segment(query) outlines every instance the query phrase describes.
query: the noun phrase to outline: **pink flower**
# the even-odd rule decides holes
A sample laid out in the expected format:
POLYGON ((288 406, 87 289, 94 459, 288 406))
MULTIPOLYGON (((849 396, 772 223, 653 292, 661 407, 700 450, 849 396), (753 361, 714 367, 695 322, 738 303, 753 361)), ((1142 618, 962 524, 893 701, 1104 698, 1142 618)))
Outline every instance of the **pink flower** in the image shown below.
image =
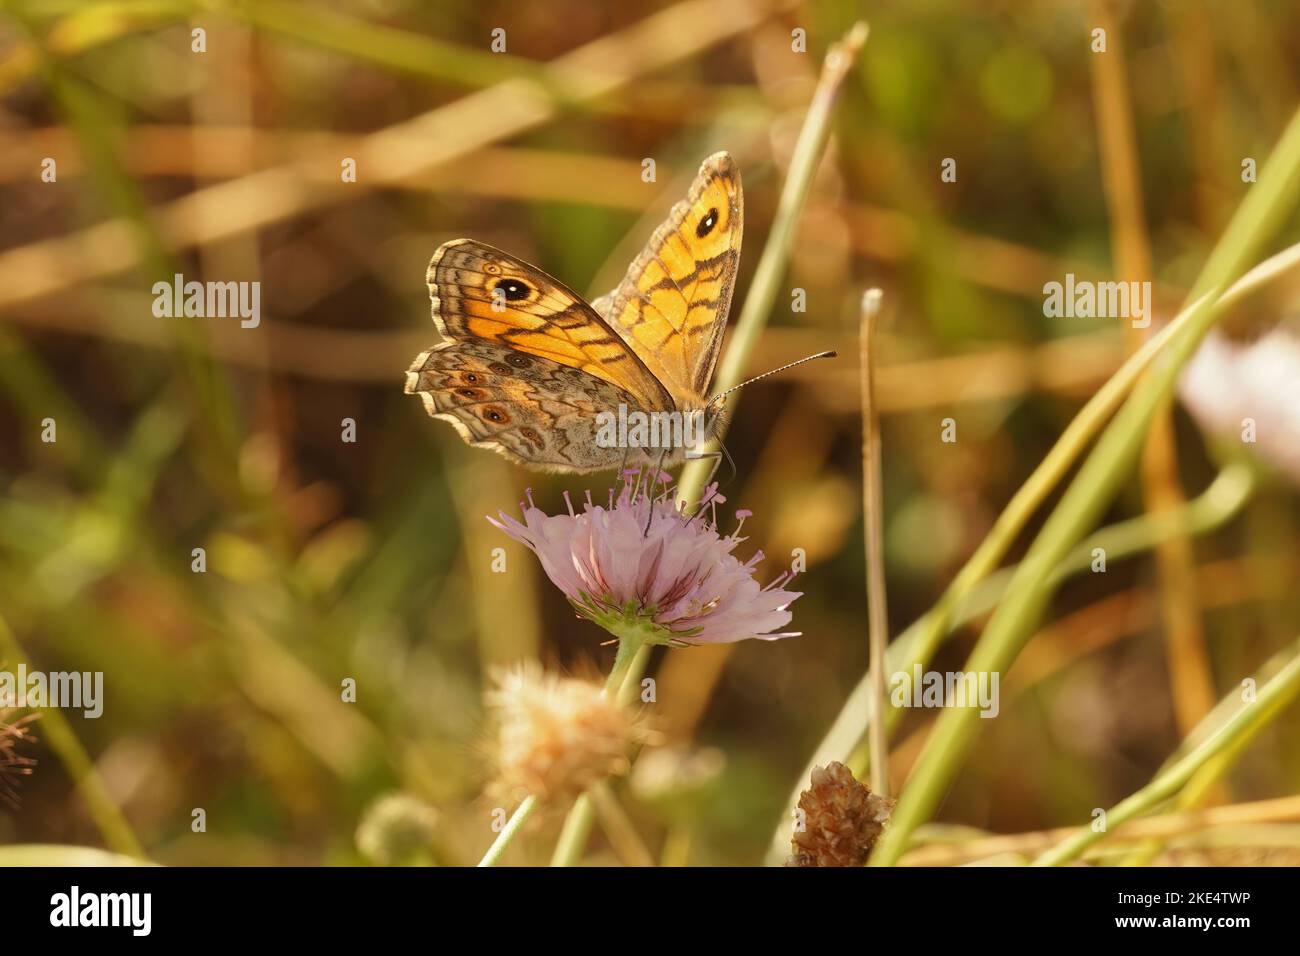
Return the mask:
POLYGON ((575 513, 567 492, 568 514, 548 515, 534 505, 529 490, 527 504, 522 503, 524 523, 504 514, 487 520, 536 552, 548 577, 563 591, 578 612, 620 638, 633 631, 652 643, 706 644, 797 636, 798 632, 777 632, 793 619, 787 606, 801 594, 782 589, 794 575, 787 570, 764 588, 754 578, 755 566, 764 558, 761 550, 743 563, 732 552, 745 538, 738 537, 746 512, 739 512, 740 521, 732 535, 721 537, 716 526, 716 506, 725 501, 711 484, 705 495, 706 506, 693 516, 677 508, 667 474, 658 476, 662 490, 656 497, 627 479, 617 497, 611 488, 607 507, 594 504, 589 491, 582 513, 575 513))
POLYGON ((1251 344, 1240 344, 1217 332, 1209 334, 1183 373, 1179 387, 1180 395, 1192 414, 1207 431, 1242 442, 1253 442, 1258 453, 1300 485, 1300 340, 1286 326, 1279 326, 1251 344))

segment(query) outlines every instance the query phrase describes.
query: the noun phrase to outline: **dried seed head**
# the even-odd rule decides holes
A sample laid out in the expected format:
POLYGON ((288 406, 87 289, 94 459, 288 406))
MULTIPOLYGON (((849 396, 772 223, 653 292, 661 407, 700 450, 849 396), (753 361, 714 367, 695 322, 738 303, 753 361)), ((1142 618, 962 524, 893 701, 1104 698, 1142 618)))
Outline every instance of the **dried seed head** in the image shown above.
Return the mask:
POLYGON ((378 865, 387 866, 428 863, 434 859, 433 847, 439 814, 433 807, 413 795, 401 791, 381 796, 367 809, 356 831, 356 844, 362 855, 378 865))
POLYGON ((811 787, 801 794, 798 805, 803 812, 803 830, 796 829, 792 842, 792 853, 785 866, 804 867, 847 867, 864 865, 892 812, 894 801, 880 798, 871 793, 868 787, 857 781, 846 765, 833 761, 829 766, 814 768, 811 777, 811 787))
POLYGON ((36 719, 36 715, 28 715, 10 723, 9 719, 13 712, 9 709, 0 709, 0 804, 15 808, 19 805, 16 786, 19 777, 30 775, 35 761, 18 753, 19 745, 29 743, 35 739, 30 732, 29 725, 36 719))
POLYGON ((495 752, 498 773, 497 788, 515 796, 531 794, 544 801, 575 795, 608 776, 624 774, 629 770, 628 751, 632 743, 644 739, 644 731, 636 717, 602 694, 601 688, 592 682, 544 672, 537 664, 528 664, 498 675, 495 688, 488 693, 487 704, 495 712, 498 731, 495 752))

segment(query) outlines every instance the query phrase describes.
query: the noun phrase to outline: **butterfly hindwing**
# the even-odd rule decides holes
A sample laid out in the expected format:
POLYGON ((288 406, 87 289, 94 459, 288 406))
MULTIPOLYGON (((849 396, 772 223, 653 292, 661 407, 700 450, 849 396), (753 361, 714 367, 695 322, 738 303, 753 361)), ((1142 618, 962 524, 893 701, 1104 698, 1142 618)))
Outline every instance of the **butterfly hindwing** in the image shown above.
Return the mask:
POLYGON ((739 173, 730 155, 722 151, 704 160, 685 200, 676 204, 613 292, 592 304, 621 335, 672 395, 678 407, 697 403, 708 389, 720 350, 738 265, 743 228, 743 196, 739 173))
POLYGON ((627 391, 587 373, 536 355, 526 355, 506 345, 487 341, 448 342, 420 354, 407 372, 406 393, 420 395, 430 415, 450 421, 468 444, 494 449, 518 464, 562 472, 586 472, 617 467, 623 455, 622 449, 599 446, 597 413, 616 410, 621 402, 635 411, 639 406, 627 391))
POLYGON ((543 271, 493 247, 466 238, 445 243, 434 255, 427 272, 434 319, 441 334, 454 341, 495 342, 513 351, 550 360, 556 364, 580 370, 632 394, 642 406, 651 409, 672 409, 671 397, 633 349, 577 294, 543 271))

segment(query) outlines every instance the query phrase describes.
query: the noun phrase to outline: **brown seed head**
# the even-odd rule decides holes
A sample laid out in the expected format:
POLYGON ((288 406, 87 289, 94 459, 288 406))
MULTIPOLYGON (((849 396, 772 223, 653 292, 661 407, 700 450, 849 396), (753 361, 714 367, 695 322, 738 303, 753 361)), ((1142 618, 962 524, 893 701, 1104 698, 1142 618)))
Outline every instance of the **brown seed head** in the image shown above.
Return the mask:
POLYGON ((847 867, 864 865, 892 812, 894 801, 874 796, 868 787, 856 780, 850 770, 843 763, 833 762, 827 766, 815 768, 811 776, 811 787, 802 793, 798 805, 802 812, 803 830, 797 829, 792 839, 792 853, 785 866, 804 867, 847 867))
POLYGON ((17 783, 19 777, 30 775, 35 761, 18 753, 18 746, 35 741, 28 726, 37 719, 35 715, 29 715, 10 722, 13 711, 8 709, 0 709, 0 803, 16 809, 18 802, 17 783))

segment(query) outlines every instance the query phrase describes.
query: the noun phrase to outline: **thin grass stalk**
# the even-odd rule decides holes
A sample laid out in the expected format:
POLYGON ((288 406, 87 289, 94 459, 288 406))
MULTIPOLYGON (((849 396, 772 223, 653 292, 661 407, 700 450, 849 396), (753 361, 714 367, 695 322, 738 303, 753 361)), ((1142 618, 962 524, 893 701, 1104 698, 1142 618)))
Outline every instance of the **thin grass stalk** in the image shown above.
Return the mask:
POLYGON ((883 799, 890 796, 888 766, 888 732, 885 725, 886 699, 885 655, 888 638, 887 592, 885 582, 883 535, 883 502, 880 425, 874 394, 875 331, 880 310, 881 294, 880 289, 870 289, 864 295, 861 306, 860 363, 863 438, 863 498, 864 536, 867 578, 869 666, 873 679, 873 718, 870 725, 871 763, 871 790, 883 799))
MULTIPOLYGON (((1202 806, 1216 794, 1227 775, 1234 767, 1244 751, 1258 734, 1281 710, 1290 705, 1293 698, 1280 698, 1259 716, 1258 726, 1251 732, 1245 733, 1198 769, 1178 795, 1175 806, 1179 811, 1188 812, 1202 806)), ((1202 735, 1212 733, 1230 718, 1223 711, 1236 703, 1229 696, 1207 715, 1189 738, 1193 740, 1202 735)), ((1164 847, 1164 841, 1152 838, 1136 848, 1120 864, 1128 866, 1146 866, 1164 847)), ((1166 764, 1166 768, 1180 755, 1176 753, 1166 764)), ((1185 740, 1181 750, 1188 744, 1185 740)))
MULTIPOLYGON (((1122 31, 1111 0, 1092 0, 1093 22, 1104 28, 1109 39, 1108 55, 1090 57, 1102 175, 1111 227, 1113 260, 1121 281, 1150 283, 1152 265, 1132 107, 1126 71, 1122 31)), ((1172 699, 1180 733, 1186 733, 1215 705, 1215 693, 1195 589, 1195 560, 1188 535, 1176 535, 1156 547, 1155 560, 1172 699)), ((1171 411, 1164 411, 1151 423, 1140 466, 1144 500, 1149 511, 1171 511, 1186 501, 1177 470, 1177 450, 1171 411)), ((1136 348, 1143 332, 1131 326, 1124 331, 1131 347, 1136 348)))

